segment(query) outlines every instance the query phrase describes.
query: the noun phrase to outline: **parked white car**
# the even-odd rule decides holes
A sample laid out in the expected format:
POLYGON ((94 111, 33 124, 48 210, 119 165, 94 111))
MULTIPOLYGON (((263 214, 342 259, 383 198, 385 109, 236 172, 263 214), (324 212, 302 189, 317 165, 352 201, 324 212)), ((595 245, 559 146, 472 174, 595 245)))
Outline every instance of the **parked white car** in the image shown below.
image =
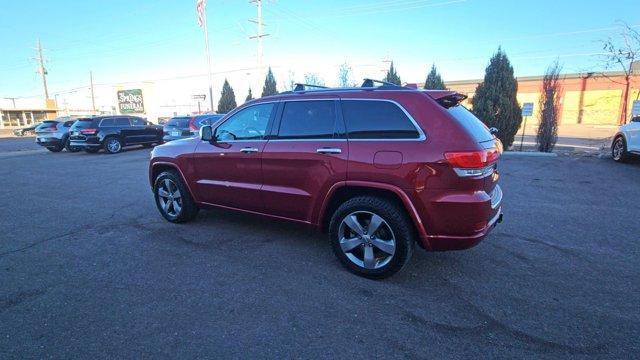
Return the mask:
POLYGON ((635 116, 630 122, 624 125, 620 126, 618 133, 614 137, 611 148, 613 159, 619 162, 625 162, 631 154, 640 155, 640 116, 635 116))

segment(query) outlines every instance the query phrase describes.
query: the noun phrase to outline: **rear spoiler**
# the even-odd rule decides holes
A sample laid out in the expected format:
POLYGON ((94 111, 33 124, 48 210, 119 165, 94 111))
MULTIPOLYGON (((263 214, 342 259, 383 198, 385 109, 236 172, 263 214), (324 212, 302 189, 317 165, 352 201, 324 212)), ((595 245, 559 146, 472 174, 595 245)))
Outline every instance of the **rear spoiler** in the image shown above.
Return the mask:
POLYGON ((468 96, 460 93, 449 91, 428 91, 426 93, 442 106, 447 109, 455 106, 459 104, 468 98, 468 96))

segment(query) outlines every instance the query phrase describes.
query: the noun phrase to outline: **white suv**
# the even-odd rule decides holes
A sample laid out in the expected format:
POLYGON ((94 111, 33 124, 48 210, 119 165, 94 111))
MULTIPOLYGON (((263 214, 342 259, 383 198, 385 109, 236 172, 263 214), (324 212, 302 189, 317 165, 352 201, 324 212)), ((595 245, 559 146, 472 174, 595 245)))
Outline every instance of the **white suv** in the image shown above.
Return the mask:
POLYGON ((620 126, 618 133, 614 137, 611 148, 613 159, 616 161, 623 162, 629 159, 630 154, 640 155, 640 116, 634 116, 630 123, 620 126))

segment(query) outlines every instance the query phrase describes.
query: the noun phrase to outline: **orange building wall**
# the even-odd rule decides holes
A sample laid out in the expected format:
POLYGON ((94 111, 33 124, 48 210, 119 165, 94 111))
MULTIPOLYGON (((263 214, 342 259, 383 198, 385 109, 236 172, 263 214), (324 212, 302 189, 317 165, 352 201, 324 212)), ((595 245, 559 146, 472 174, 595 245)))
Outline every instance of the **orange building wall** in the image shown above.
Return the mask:
MULTIPOLYGON (((610 74, 606 76, 595 74, 590 75, 584 74, 570 74, 561 79, 561 94, 560 98, 561 110, 560 124, 614 125, 619 123, 621 119, 629 120, 633 100, 638 99, 640 88, 640 75, 632 75, 626 116, 622 117, 622 99, 624 91, 624 76, 617 74, 610 74)), ((528 120, 532 125, 539 121, 539 102, 542 85, 542 77, 518 78, 518 91, 517 98, 520 103, 534 102, 534 115, 528 120)), ((472 80, 470 81, 457 81, 445 83, 448 88, 467 95, 471 99, 480 80, 472 80)), ((470 106, 470 99, 464 104, 470 106)))

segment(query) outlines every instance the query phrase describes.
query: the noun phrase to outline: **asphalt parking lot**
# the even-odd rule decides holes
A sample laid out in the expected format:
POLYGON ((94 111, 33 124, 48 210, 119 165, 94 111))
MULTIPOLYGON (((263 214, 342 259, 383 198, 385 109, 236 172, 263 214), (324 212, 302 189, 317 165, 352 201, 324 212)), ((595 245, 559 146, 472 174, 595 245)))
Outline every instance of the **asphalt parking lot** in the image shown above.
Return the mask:
POLYGON ((463 252, 429 253, 417 250, 407 270, 385 281, 364 280, 343 270, 331 251, 325 236, 300 226, 237 213, 202 211, 195 222, 182 225, 167 224, 157 212, 147 181, 148 149, 134 149, 121 154, 51 153, 37 148, 26 139, 0 139, 0 180, 3 185, 0 252, 0 358, 192 358, 201 357, 272 358, 464 358, 631 358, 640 350, 640 164, 618 164, 607 158, 561 156, 554 158, 502 157, 501 166, 505 219, 481 245, 463 252))

